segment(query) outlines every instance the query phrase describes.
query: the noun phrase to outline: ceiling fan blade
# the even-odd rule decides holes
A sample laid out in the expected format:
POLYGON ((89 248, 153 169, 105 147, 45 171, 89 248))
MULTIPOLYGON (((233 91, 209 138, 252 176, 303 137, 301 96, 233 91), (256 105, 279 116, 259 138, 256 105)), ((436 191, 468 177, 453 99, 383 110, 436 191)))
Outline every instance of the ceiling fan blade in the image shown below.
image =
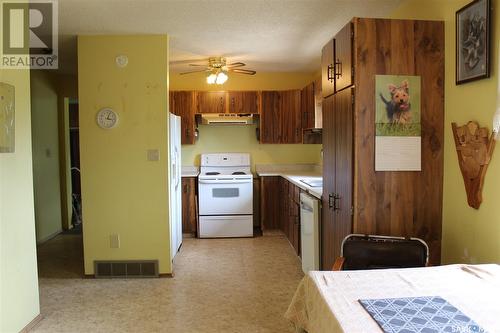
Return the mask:
POLYGON ((255 75, 256 73, 257 72, 253 70, 239 69, 230 69, 228 70, 235 73, 251 75, 255 75))
POLYGON ((194 68, 194 66, 198 67, 202 66, 200 67, 207 67, 207 65, 205 64, 194 64, 190 63, 189 66, 193 66, 194 68))
POLYGON ((209 69, 202 69, 204 70, 199 70, 184 72, 178 73, 181 75, 189 74, 194 73, 204 72, 208 72, 211 70, 209 69))
POLYGON ((237 63, 232 63, 227 65, 228 68, 242 67, 247 65, 246 64, 241 62, 235 62, 237 63))

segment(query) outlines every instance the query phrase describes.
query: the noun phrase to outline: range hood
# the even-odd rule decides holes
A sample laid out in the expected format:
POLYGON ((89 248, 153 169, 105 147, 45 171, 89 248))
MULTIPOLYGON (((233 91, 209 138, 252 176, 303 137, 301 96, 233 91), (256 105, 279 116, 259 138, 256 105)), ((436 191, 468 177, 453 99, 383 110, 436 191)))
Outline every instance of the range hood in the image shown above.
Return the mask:
POLYGON ((250 125, 254 123, 254 119, 253 114, 207 114, 201 114, 202 124, 207 125, 250 125))

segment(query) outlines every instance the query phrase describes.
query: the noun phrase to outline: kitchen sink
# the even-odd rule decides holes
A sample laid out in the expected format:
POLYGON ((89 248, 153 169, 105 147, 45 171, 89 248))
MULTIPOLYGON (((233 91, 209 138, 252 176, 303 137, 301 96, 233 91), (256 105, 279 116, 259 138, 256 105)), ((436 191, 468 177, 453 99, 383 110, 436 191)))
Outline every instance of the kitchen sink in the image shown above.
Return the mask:
POLYGON ((305 184, 309 186, 310 187, 316 188, 317 187, 323 187, 323 181, 321 178, 317 178, 315 179, 301 179, 300 181, 305 184))

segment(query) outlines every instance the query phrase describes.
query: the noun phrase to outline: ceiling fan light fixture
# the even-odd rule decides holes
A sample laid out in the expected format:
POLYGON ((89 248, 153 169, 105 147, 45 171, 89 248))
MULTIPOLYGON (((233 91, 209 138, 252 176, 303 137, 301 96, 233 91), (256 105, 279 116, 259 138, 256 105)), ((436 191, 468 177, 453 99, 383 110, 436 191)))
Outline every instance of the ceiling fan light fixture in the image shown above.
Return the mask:
POLYGON ((224 72, 219 72, 216 78, 215 83, 220 85, 225 83, 227 81, 228 77, 224 72))
POLYGON ((216 82, 217 76, 216 74, 212 73, 208 75, 206 79, 207 80, 207 84, 214 84, 216 82))

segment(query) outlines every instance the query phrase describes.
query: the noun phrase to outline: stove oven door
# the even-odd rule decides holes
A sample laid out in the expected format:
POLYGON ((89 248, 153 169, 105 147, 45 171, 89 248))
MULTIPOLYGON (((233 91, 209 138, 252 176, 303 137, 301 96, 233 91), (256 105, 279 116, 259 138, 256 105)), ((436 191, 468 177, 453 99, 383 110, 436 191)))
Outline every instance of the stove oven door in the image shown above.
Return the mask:
POLYGON ((222 177, 214 179, 204 179, 199 177, 199 215, 249 215, 253 214, 253 181, 252 177, 238 178, 226 177, 222 177))

